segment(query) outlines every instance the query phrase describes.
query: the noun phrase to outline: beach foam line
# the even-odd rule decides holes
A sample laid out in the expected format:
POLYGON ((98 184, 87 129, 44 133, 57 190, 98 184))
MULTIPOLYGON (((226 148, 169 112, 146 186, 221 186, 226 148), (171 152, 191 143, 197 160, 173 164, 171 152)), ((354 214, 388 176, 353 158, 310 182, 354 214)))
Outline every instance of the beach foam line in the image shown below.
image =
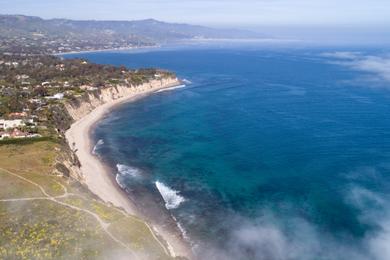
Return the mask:
POLYGON ((192 244, 192 241, 190 240, 190 236, 189 238, 187 231, 184 228, 179 221, 176 220, 177 225, 180 231, 183 236, 184 239, 191 244, 192 244))
POLYGON ((175 87, 170 87, 158 90, 157 92, 156 90, 156 93, 168 91, 177 89, 184 88, 187 86, 183 84, 182 85, 174 86, 175 87))
POLYGON ((118 164, 116 165, 119 175, 120 173, 123 177, 127 177, 138 178, 142 177, 141 172, 138 168, 137 170, 137 168, 122 164, 118 164))
POLYGON ((97 150, 101 148, 100 147, 104 144, 104 140, 101 139, 99 140, 98 141, 93 148, 92 153, 93 155, 97 155, 97 150))
POLYGON ((177 208, 181 205, 180 204, 187 200, 185 198, 179 195, 179 191, 174 190, 170 188, 161 182, 157 181, 156 180, 155 184, 158 190, 163 198, 165 202, 165 206, 168 210, 177 208))
POLYGON ((115 177, 115 179, 117 183, 121 188, 125 190, 126 188, 126 184, 125 184, 123 176, 121 174, 117 173, 115 177))
POLYGON ((117 168, 116 181, 118 184, 122 189, 126 189, 126 180, 133 179, 139 179, 143 176, 140 174, 142 174, 140 170, 134 167, 122 164, 117 164, 116 166, 117 168))

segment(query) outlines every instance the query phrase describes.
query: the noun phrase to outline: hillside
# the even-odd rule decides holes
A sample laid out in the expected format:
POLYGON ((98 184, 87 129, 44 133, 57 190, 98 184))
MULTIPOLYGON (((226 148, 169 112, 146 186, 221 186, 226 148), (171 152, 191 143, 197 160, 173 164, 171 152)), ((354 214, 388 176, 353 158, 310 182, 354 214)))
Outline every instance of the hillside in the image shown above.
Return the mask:
POLYGON ((172 259, 169 254, 164 241, 159 239, 145 222, 121 210, 103 202, 93 195, 75 180, 63 178, 56 172, 55 167, 61 145, 53 140, 5 142, 0 144, 0 230, 1 234, 0 245, 0 259, 121 259, 133 256, 143 259, 172 259))
POLYGON ((175 41, 197 39, 235 39, 260 38, 264 36, 250 31, 240 30, 217 29, 201 26, 183 24, 167 23, 151 19, 135 21, 79 21, 63 19, 51 19, 47 20, 37 17, 18 15, 0 15, 0 50, 18 52, 22 49, 26 52, 37 52, 54 53, 70 51, 93 50, 102 49, 123 48, 127 48, 139 46, 150 46, 163 43, 175 41))
POLYGON ((153 82, 162 84, 168 80, 176 80, 176 76, 170 72, 157 69, 141 69, 133 70, 121 67, 94 64, 84 60, 76 59, 65 60, 55 56, 25 54, 13 55, 0 53, 0 234, 0 259, 134 259, 134 254, 139 259, 172 259, 167 242, 145 221, 123 209, 102 201, 88 189, 85 183, 85 177, 80 170, 81 164, 74 152, 64 140, 64 134, 77 115, 69 112, 87 113, 103 102, 150 87, 153 82), (65 107, 72 107, 73 111, 68 111, 65 107))

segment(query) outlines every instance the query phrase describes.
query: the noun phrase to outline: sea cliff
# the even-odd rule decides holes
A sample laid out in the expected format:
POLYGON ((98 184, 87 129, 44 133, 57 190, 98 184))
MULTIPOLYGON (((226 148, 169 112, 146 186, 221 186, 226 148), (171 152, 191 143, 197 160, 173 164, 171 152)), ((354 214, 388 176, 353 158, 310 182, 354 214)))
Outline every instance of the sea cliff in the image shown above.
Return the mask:
POLYGON ((170 87, 181 84, 177 77, 165 77, 167 78, 155 79, 151 80, 147 82, 137 85, 121 85, 109 87, 104 87, 100 89, 88 92, 84 95, 76 99, 69 101, 65 103, 65 107, 72 119, 76 121, 82 118, 91 112, 97 107, 109 102, 128 97, 133 97, 134 95, 143 94, 156 91, 161 89, 170 87))

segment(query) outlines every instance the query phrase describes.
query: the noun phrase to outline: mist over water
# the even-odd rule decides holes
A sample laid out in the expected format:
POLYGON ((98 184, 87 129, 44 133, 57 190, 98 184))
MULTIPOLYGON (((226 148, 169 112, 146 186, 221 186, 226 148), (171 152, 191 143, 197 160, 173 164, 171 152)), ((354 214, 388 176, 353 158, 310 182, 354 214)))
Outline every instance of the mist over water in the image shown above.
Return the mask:
POLYGON ((81 55, 95 62, 138 67, 159 67, 173 70, 190 82, 186 87, 158 93, 139 101, 121 106, 100 122, 94 133, 96 142, 101 139, 105 142, 99 145, 98 153, 117 169, 121 183, 133 194, 141 195, 136 191, 148 192, 177 219, 201 259, 390 259, 390 206, 388 202, 390 193, 390 112, 389 52, 369 49, 332 49, 264 50, 253 48, 230 48, 203 50, 172 50, 143 53, 94 53, 81 55))

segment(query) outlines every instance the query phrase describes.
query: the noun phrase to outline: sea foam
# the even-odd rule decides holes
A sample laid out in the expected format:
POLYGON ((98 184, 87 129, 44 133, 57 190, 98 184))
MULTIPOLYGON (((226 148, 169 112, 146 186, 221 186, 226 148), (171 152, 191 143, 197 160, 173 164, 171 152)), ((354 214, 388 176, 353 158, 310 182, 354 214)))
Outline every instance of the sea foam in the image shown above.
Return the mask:
POLYGON ((99 150, 104 143, 105 142, 101 139, 100 139, 93 148, 92 153, 94 155, 96 155, 98 150, 99 150))
POLYGON ((137 168, 122 164, 117 164, 116 166, 119 174, 123 176, 124 177, 140 178, 142 176, 140 170, 138 169, 137 168))
POLYGON ((140 170, 134 167, 129 166, 122 164, 117 164, 116 166, 117 168, 116 181, 121 188, 124 189, 126 188, 126 180, 133 179, 140 179, 142 176, 140 170))
POLYGON ((158 190, 163 198, 165 202, 165 206, 168 210, 170 209, 174 209, 180 206, 180 204, 184 202, 185 200, 185 198, 179 195, 179 191, 174 190, 170 188, 164 184, 158 181, 156 181, 155 184, 158 190))
POLYGON ((184 85, 173 86, 175 87, 164 88, 157 91, 157 93, 167 91, 173 90, 177 89, 184 88, 187 86, 183 84, 184 85))
POLYGON ((192 84, 192 82, 190 80, 184 79, 182 81, 187 84, 192 84))
POLYGON ((123 189, 127 188, 126 187, 126 185, 125 185, 123 176, 121 174, 117 173, 116 176, 116 178, 115 178, 118 185, 123 189))

